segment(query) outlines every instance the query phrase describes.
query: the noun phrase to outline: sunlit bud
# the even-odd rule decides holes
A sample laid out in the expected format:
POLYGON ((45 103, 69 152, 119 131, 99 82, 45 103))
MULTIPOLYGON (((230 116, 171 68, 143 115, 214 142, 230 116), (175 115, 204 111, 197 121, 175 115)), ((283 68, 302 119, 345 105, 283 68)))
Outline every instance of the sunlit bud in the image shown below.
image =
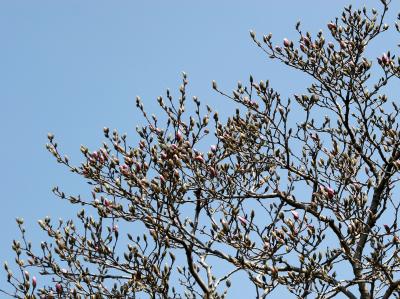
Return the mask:
POLYGON ((63 290, 62 285, 59 283, 57 283, 55 287, 56 289, 57 294, 60 294, 58 295, 62 294, 63 290))
POLYGON ((197 155, 195 158, 196 161, 201 163, 205 163, 205 161, 203 157, 201 156, 203 155, 197 155))
POLYGON ((209 167, 209 171, 212 177, 215 177, 217 174, 217 172, 214 167, 209 167))
POLYGON ((290 47, 291 43, 291 41, 289 41, 286 37, 283 41, 284 46, 286 47, 290 47))
POLYGON ((252 37, 254 39, 256 35, 254 31, 252 29, 250 32, 251 39, 252 37))
POLYGON ((159 175, 159 178, 161 182, 165 182, 165 179, 163 175, 159 175))
POLYGON ((114 233, 115 232, 118 232, 118 228, 119 230, 118 225, 114 225, 112 229, 114 233))
POLYGON ((217 150, 217 146, 215 145, 211 145, 210 150, 211 148, 211 151, 215 153, 217 150))
POLYGON ((385 65, 389 64, 390 60, 386 53, 385 53, 381 56, 381 60, 384 65, 385 65))
POLYGON ((298 220, 299 219, 299 215, 297 211, 292 210, 291 212, 295 220, 298 220))
POLYGON ((176 140, 179 142, 183 140, 183 137, 181 132, 179 130, 176 135, 176 140))
POLYGON ((29 273, 28 271, 24 271, 24 275, 26 280, 29 280, 29 276, 30 278, 29 273))
POLYGON ((121 173, 125 175, 129 174, 129 169, 130 169, 128 165, 124 164, 119 167, 121 173))
POLYGON ((347 46, 346 42, 342 40, 343 41, 339 41, 341 42, 339 43, 342 49, 345 49, 347 46))
POLYGON ((308 37, 304 36, 302 37, 302 41, 303 41, 305 46, 309 47, 310 43, 311 43, 308 37))
POLYGON ((47 137, 50 142, 52 142, 53 138, 54 140, 54 135, 52 133, 48 133, 47 137))
POLYGON ((238 216, 237 216, 238 220, 244 225, 248 224, 247 223, 247 221, 244 217, 238 216))
POLYGON ((327 27, 330 29, 328 30, 335 31, 337 27, 336 26, 334 23, 329 23, 328 22, 327 27))
POLYGON ((37 283, 37 279, 34 275, 32 278, 32 285, 35 290, 37 283))
POLYGON ((330 199, 331 199, 333 198, 335 193, 333 189, 329 187, 325 187, 325 191, 327 192, 329 200, 330 199))

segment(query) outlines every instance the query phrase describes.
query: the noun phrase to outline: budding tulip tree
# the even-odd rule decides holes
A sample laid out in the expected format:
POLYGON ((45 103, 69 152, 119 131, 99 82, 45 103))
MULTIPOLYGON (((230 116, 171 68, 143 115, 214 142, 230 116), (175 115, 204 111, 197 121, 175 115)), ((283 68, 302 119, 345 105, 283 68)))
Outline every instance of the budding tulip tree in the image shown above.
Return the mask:
POLYGON ((163 123, 146 112, 139 97, 135 103, 146 121, 137 131, 139 138, 136 145, 128 145, 126 136, 104 127, 105 143, 95 151, 82 146, 83 162, 75 166, 61 154, 53 135, 49 135, 48 150, 59 162, 91 184, 92 197, 68 195, 58 188, 53 191, 58 197, 83 206, 76 220, 54 222, 48 217, 38 223, 48 236, 38 253, 28 240, 22 220, 17 220, 23 237, 13 243, 18 271, 14 273, 11 266, 5 265, 7 278, 12 288, 2 291, 16 298, 237 298, 240 294, 229 293, 229 287, 235 282, 235 276, 246 277, 255 294, 246 297, 266 298, 284 289, 299 298, 392 298, 400 296, 400 246, 397 221, 400 205, 396 190, 400 165, 399 107, 384 94, 383 88, 400 76, 399 60, 387 48, 378 58, 365 56, 368 46, 390 27, 383 23, 391 2, 382 0, 381 11, 346 7, 341 15, 315 35, 301 30, 299 22, 296 26, 299 39, 273 42, 271 33, 259 39, 253 31, 250 38, 271 58, 280 61, 312 78, 314 82, 301 94, 285 100, 268 83, 250 78, 248 85, 239 83, 232 93, 226 93, 213 81, 213 89, 241 108, 224 122, 209 106, 204 107, 194 96, 193 113, 186 112, 188 79, 185 73, 176 101, 170 92, 156 100, 167 117, 163 123))

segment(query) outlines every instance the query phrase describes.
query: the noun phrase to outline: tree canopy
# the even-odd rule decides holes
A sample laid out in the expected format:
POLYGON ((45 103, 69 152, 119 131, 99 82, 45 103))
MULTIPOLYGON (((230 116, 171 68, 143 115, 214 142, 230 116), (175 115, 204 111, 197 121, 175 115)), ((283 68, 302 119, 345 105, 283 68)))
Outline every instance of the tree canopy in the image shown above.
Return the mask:
MULTIPOLYGON (((92 196, 68 195, 57 186, 53 191, 59 198, 84 207, 74 220, 54 221, 47 217, 38 223, 47 236, 38 253, 27 236, 22 219, 17 220, 22 236, 13 242, 17 272, 12 271, 13 266, 4 264, 10 288, 1 291, 15 298, 198 298, 211 299, 236 297, 228 291, 237 274, 244 273, 255 292, 247 297, 266 298, 283 287, 297 298, 400 298, 400 243, 398 235, 400 149, 399 106, 384 93, 390 83, 400 77, 400 60, 388 50, 378 57, 367 57, 368 45, 390 28, 384 21, 391 1, 382 0, 379 10, 345 8, 341 16, 328 23, 326 29, 315 34, 302 31, 300 22, 295 25, 299 39, 273 43, 272 33, 259 37, 251 30, 251 39, 271 59, 279 61, 311 78, 312 82, 303 92, 286 99, 266 81, 258 81, 251 76, 247 84, 239 82, 233 92, 224 92, 213 80, 212 89, 239 107, 233 115, 224 121, 210 106, 202 104, 198 98, 187 99, 188 77, 183 73, 178 99, 169 91, 156 99, 165 115, 157 116, 148 113, 138 96, 136 103, 144 118, 144 125, 137 128, 138 143, 129 145, 126 136, 104 127, 105 142, 95 151, 82 146, 83 161, 75 166, 61 153, 53 135, 49 133, 47 149, 58 162, 90 184, 92 196)), ((394 29, 400 31, 397 22, 394 29)))

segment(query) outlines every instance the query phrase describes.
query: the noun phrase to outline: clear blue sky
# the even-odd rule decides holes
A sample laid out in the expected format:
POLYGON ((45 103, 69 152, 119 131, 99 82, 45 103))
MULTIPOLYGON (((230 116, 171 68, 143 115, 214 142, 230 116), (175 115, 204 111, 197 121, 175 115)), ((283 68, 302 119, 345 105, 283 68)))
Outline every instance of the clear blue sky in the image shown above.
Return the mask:
MULTIPOLYGON (((0 240, 0 260, 12 260, 10 245, 13 238, 18 237, 14 219, 20 216, 25 218, 31 239, 40 241, 42 235, 36 224, 37 219, 50 215, 56 219, 74 217, 77 208, 55 199, 50 190, 56 185, 71 193, 86 193, 88 189, 82 181, 57 164, 44 148, 47 132, 54 132, 63 152, 76 162, 80 161, 79 147, 83 143, 94 149, 103 141, 102 129, 105 125, 134 136, 134 127, 142 121, 135 108, 135 96, 139 94, 151 112, 158 113, 155 98, 169 88, 176 91, 179 86, 181 70, 188 73, 190 83, 189 92, 223 113, 228 102, 210 90, 211 80, 216 80, 221 88, 230 91, 238 80, 246 81, 250 73, 258 80, 270 79, 273 86, 285 96, 302 91, 306 87, 304 77, 280 64, 267 60, 263 53, 251 42, 248 32, 252 28, 259 34, 273 32, 276 41, 296 36, 294 26, 297 20, 301 19, 303 28, 315 33, 341 12, 342 6, 352 3, 356 6, 380 7, 379 1, 324 1, 318 0, 296 1, 291 0, 269 1, 129 1, 78 0, 61 1, 3 0, 0 4, 0 120, 1 135, 0 148, 0 182, 2 215, 0 221, 2 236, 0 240)), ((380 53, 387 49, 378 43, 375 50, 380 53)), ((399 11, 400 5, 394 4, 392 14, 399 11)), ((1 273, 0 286, 5 283, 1 273)), ((397 37, 390 45, 393 49, 397 37)))

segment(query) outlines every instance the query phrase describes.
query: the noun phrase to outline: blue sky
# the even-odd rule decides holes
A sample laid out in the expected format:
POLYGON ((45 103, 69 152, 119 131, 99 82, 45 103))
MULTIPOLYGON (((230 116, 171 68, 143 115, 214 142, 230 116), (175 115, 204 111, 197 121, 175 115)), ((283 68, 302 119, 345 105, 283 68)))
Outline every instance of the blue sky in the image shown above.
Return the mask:
MULTIPOLYGON (((189 93, 196 96, 223 114, 235 107, 211 90, 211 80, 216 80, 222 89, 231 90, 238 80, 246 81, 251 73, 258 80, 270 79, 272 86, 286 96, 303 91, 308 81, 301 75, 276 62, 271 62, 251 41, 248 33, 251 28, 259 34, 273 32, 275 40, 279 43, 284 37, 295 38, 294 24, 301 18, 303 29, 315 33, 341 12, 343 6, 352 2, 354 6, 380 7, 379 1, 324 1, 318 0, 296 1, 285 0, 277 1, 137 1, 72 0, 68 1, 34 1, 2 0, 0 4, 0 126, 1 130, 0 155, 0 182, 2 213, 0 220, 2 235, 0 239, 0 261, 12 259, 10 245, 13 238, 18 237, 14 219, 20 216, 25 218, 31 239, 39 241, 42 236, 36 224, 37 219, 49 215, 56 219, 73 217, 78 209, 58 200, 51 193, 52 187, 56 185, 71 193, 88 192, 85 184, 62 167, 58 166, 44 148, 47 132, 53 131, 63 152, 76 162, 80 161, 79 146, 83 144, 95 149, 103 140, 102 127, 107 126, 135 136, 135 128, 142 120, 135 108, 135 96, 140 95, 148 109, 157 114, 155 98, 169 88, 178 90, 181 71, 186 71, 190 79, 189 93)), ((383 53, 382 44, 374 44, 377 53, 383 53)), ((392 14, 400 10, 400 4, 394 4, 392 14)), ((392 39, 389 47, 393 48, 396 40, 392 39)), ((1 276, 0 287, 5 282, 1 276)))

